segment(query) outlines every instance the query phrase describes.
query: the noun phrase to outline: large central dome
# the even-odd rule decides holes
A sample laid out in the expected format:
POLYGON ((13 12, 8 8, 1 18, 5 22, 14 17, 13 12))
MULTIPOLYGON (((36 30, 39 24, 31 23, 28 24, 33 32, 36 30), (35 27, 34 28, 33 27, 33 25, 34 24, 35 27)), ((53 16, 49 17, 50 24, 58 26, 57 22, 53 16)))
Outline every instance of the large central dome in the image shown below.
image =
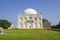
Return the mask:
POLYGON ((34 9, 30 8, 27 9, 23 12, 26 14, 37 14, 37 13, 34 9))

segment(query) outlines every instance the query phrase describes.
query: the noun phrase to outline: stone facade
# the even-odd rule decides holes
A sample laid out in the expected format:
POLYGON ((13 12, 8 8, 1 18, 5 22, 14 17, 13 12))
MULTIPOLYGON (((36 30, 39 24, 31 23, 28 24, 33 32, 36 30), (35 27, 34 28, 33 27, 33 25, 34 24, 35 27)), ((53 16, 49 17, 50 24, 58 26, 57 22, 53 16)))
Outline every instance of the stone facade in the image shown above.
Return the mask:
POLYGON ((43 25, 42 18, 41 14, 19 14, 18 17, 18 26, 19 30, 21 28, 43 28, 43 25))
POLYGON ((45 19, 43 19, 43 28, 49 28, 47 29, 51 28, 51 25, 49 21, 45 19))

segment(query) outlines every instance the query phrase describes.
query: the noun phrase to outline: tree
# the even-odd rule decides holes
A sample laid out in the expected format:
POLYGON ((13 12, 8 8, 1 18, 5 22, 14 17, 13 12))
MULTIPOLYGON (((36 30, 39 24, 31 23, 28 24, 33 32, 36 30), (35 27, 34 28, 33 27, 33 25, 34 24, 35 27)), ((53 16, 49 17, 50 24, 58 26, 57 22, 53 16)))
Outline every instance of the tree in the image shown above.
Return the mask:
POLYGON ((0 22, 0 27, 4 28, 5 29, 6 29, 11 26, 11 22, 10 22, 7 20, 1 19, 0 22))
POLYGON ((52 28, 56 29, 60 29, 60 21, 59 24, 56 25, 51 27, 52 28))

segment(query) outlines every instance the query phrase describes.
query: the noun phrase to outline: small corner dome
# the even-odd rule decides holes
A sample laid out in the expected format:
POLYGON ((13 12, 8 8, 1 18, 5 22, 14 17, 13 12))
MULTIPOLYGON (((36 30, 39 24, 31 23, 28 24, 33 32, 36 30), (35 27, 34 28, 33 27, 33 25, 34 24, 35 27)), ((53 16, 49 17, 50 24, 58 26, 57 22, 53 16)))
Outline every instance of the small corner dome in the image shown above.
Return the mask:
POLYGON ((29 8, 23 11, 25 12, 23 13, 28 14, 37 14, 36 10, 32 9, 33 8, 29 8))

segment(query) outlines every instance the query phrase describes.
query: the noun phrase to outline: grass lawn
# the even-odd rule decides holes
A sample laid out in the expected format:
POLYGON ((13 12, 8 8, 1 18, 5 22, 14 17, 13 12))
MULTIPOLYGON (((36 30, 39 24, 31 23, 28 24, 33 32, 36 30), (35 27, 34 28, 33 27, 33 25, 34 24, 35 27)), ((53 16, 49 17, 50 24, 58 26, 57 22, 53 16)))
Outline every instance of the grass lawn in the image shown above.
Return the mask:
POLYGON ((60 40, 60 32, 58 31, 49 30, 45 29, 2 29, 4 30, 4 34, 1 35, 0 33, 0 40, 60 40))

